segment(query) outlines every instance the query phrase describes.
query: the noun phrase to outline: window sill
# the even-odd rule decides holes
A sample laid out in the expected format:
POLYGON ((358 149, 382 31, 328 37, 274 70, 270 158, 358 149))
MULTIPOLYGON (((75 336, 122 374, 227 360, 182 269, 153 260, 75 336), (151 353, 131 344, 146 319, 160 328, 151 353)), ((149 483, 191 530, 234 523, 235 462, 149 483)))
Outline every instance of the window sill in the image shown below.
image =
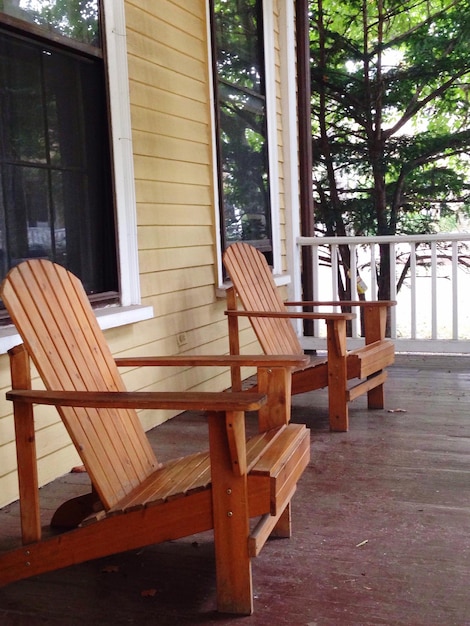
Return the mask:
MULTIPOLYGON (((141 321, 147 320, 153 318, 153 307, 149 306, 136 305, 127 307, 113 306, 105 307, 95 311, 101 329, 105 330, 122 326, 141 321)), ((5 354, 10 349, 16 345, 20 344, 22 341, 13 324, 0 328, 0 354, 5 354)))
MULTIPOLYGON (((291 276, 288 274, 280 274, 276 275, 273 275, 274 282, 278 287, 287 285, 291 283, 291 276)), ((227 289, 231 287, 232 285, 231 281, 227 280, 221 285, 216 288, 216 297, 222 299, 226 299, 226 293, 227 289)))

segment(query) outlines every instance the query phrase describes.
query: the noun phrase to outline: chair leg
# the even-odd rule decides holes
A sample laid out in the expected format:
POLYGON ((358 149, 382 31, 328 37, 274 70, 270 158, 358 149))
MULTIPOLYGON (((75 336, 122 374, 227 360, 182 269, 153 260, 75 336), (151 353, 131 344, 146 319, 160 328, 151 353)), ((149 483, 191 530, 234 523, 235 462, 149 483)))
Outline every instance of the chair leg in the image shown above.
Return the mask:
POLYGON ((246 472, 236 476, 231 465, 224 415, 212 413, 209 417, 209 438, 210 444, 214 531, 217 589, 217 608, 219 612, 246 615, 253 613, 253 598, 251 564, 248 548, 249 526, 249 516, 246 472))
POLYGON ((384 385, 382 384, 368 391, 367 397, 368 399, 368 409, 384 409, 384 385))
POLYGON ((289 503, 284 510, 272 532, 270 537, 285 538, 290 538, 292 535, 292 524, 291 507, 291 503, 289 503))
POLYGON ((327 327, 328 371, 328 394, 330 431, 343 432, 348 430, 348 401, 347 378, 346 339, 346 323, 344 320, 334 321, 327 320, 327 327))
MULTIPOLYGON (((384 303, 384 306, 366 307, 364 310, 366 345, 384 339, 386 331, 387 319, 389 312, 389 308, 384 303)), ((384 409, 384 386, 383 384, 371 389, 368 393, 368 409, 384 409)))
POLYGON ((334 432, 344 432, 348 431, 349 423, 348 401, 345 392, 343 395, 342 391, 346 389, 346 381, 343 387, 338 384, 337 388, 330 385, 328 389, 329 409, 329 420, 330 430, 334 432))

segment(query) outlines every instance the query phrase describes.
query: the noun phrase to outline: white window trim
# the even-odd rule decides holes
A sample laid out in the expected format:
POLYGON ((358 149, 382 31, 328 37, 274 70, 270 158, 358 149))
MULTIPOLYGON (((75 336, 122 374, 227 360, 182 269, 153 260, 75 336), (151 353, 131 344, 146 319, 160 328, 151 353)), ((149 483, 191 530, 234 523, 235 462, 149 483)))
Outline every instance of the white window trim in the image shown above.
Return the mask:
POLYGON ((125 22, 124 0, 102 0, 105 16, 104 21, 107 55, 112 142, 116 203, 118 250, 120 274, 121 306, 135 305, 140 303, 140 288, 138 258, 137 237, 136 207, 130 108, 129 83, 127 64, 127 48, 125 22))
MULTIPOLYGON (((127 52, 125 22, 124 0, 102 0, 105 18, 104 23, 107 48, 107 56, 114 174, 116 203, 118 259, 121 297, 120 305, 104 307, 95 311, 102 330, 107 329, 153 318, 153 307, 141 305, 138 254, 135 188, 130 109, 129 82, 127 67, 127 52)), ((22 342, 13 324, 0 329, 0 354, 6 353, 10 348, 22 342)))
MULTIPOLYGON (((284 158, 283 162, 285 211, 286 245, 287 267, 293 279, 289 287, 288 294, 290 301, 301 301, 301 267, 299 250, 297 246, 297 239, 300 234, 300 188, 298 152, 299 148, 298 140, 297 77, 296 48, 295 13, 295 0, 287 0, 280 4, 279 24, 281 57, 280 61, 281 99, 281 105, 283 117, 283 140, 284 158)), ((299 328, 302 323, 298 319, 299 328)))
POLYGON ((264 44, 265 74, 266 100, 267 125, 268 159, 270 191, 272 240, 273 254, 273 274, 279 274, 281 270, 280 229, 279 165, 278 161, 279 155, 277 124, 275 52, 274 27, 274 15, 273 0, 263 0, 263 22, 264 44))
POLYGON ((211 146, 213 169, 213 174, 212 179, 215 234, 215 241, 217 265, 217 282, 216 293, 220 289, 224 289, 223 273, 222 266, 222 257, 223 253, 221 243, 221 236, 222 223, 220 217, 219 194, 218 160, 217 149, 217 129, 215 113, 216 102, 214 88, 214 80, 213 53, 212 48, 213 44, 211 23, 212 19, 211 11, 210 0, 206 0, 206 23, 207 41, 208 77, 208 81, 210 112, 211 138, 212 146, 211 146))

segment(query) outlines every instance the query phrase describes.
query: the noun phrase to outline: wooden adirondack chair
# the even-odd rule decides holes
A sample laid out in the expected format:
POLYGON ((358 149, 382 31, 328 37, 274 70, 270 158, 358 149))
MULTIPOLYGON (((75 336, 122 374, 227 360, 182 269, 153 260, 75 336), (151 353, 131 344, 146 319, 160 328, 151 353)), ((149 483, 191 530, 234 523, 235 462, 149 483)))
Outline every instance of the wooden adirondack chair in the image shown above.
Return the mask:
POLYGON ((0 554, 0 585, 96 558, 213 529, 216 555, 217 603, 219 611, 241 614, 253 612, 251 558, 257 555, 269 535, 290 536, 290 501, 309 458, 309 431, 303 426, 289 423, 290 370, 299 363, 299 357, 182 357, 113 359, 79 280, 60 266, 38 259, 24 262, 10 271, 2 286, 1 296, 24 343, 10 351, 13 388, 6 397, 13 402, 17 449, 23 546, 0 554), (33 404, 55 405, 92 481, 92 492, 63 505, 54 518, 57 523, 79 526, 57 536, 43 537, 40 523, 33 404), (257 366, 261 383, 257 393, 161 392, 126 392, 116 366, 257 366), (208 412, 209 452, 204 451, 163 464, 159 463, 144 432, 135 409, 156 408, 175 410, 203 410, 208 412), (258 409, 259 433, 247 441, 245 435, 244 413, 258 409), (31 389, 30 358, 38 372, 46 389, 31 389), (250 531, 250 518, 260 519, 250 531))
MULTIPOLYGON (((327 326, 327 358, 312 358, 308 366, 299 368, 292 373, 292 394, 307 392, 328 386, 330 430, 335 431, 348 431, 348 403, 362 394, 368 393, 368 408, 379 409, 384 408, 384 391, 383 386, 387 376, 386 367, 394 362, 394 343, 385 337, 387 309, 396 303, 392 301, 353 301, 341 302, 342 306, 361 307, 364 315, 365 335, 365 345, 357 350, 347 352, 346 322, 356 316, 349 313, 314 313, 302 311, 288 311, 288 306, 301 307, 338 304, 331 302, 283 302, 276 286, 266 259, 256 248, 244 243, 234 243, 225 251, 223 261, 233 286, 227 290, 227 297, 230 351, 234 355, 240 353, 238 318, 243 315, 249 318, 264 354, 304 354, 290 319, 324 319, 327 326), (352 379, 360 379, 357 384, 349 388, 347 382, 352 379), (237 295, 244 309, 237 311, 237 295)), ((238 368, 233 368, 232 377, 235 390, 242 387, 238 368)))

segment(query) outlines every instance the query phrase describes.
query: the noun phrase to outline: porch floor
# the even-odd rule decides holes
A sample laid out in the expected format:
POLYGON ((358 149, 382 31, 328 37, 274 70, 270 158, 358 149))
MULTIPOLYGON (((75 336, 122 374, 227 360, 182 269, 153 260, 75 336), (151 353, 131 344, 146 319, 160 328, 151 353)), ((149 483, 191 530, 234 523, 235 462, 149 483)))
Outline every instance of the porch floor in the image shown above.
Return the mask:
MULTIPOLYGON (((145 625, 238 624, 281 626, 385 625, 433 626, 470 625, 470 357, 400 356, 391 369, 386 391, 386 410, 367 411, 365 398, 358 399, 350 407, 350 432, 330 434, 326 414, 327 398, 325 390, 294 398, 293 421, 305 422, 311 429, 311 462, 300 482, 294 501, 294 537, 269 541, 253 564, 255 611, 251 617, 235 618, 216 614, 213 549, 210 533, 83 564, 0 588, 0 625, 5 626, 145 625)), ((205 437, 201 414, 185 414, 149 432, 163 458, 175 457, 201 445, 205 437)), ((40 490, 45 523, 58 503, 86 490, 87 477, 83 474, 69 474, 40 490)), ((0 551, 19 530, 17 503, 0 510, 0 551)))

